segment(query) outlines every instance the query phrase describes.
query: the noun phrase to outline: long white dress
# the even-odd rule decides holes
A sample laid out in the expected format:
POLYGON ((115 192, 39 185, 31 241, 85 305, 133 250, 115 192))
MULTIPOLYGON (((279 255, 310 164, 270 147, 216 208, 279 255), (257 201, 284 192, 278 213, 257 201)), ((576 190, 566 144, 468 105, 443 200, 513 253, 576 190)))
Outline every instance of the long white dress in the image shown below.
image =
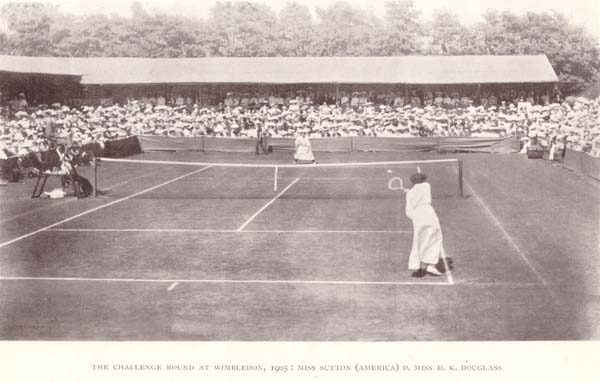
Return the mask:
POLYGON ((557 144, 555 143, 551 143, 550 149, 549 152, 548 160, 550 161, 554 161, 555 159, 556 152, 557 148, 557 144))
POLYGON ((406 207, 405 211, 408 218, 412 220, 414 230, 412 247, 409 259, 408 270, 414 270, 419 269, 421 262, 436 265, 443 252, 442 232, 438 217, 431 205, 431 188, 429 183, 424 182, 419 184, 415 184, 406 194, 406 207))
POLYGON ((302 161, 312 161, 315 159, 313 154, 311 145, 310 141, 308 137, 298 136, 295 141, 296 152, 295 153, 295 159, 302 161))

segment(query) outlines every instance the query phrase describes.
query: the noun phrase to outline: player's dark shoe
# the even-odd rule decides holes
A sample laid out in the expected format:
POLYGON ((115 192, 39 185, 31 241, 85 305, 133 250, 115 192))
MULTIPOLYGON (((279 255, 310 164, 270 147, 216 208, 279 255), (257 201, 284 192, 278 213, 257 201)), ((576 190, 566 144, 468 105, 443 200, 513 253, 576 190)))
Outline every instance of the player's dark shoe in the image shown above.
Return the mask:
POLYGON ((412 273, 411 276, 415 278, 420 278, 424 277, 427 273, 426 270, 422 269, 418 269, 418 270, 412 273))
POLYGON ((446 262, 445 263, 443 258, 440 258, 437 264, 436 266, 435 264, 436 269, 440 271, 441 273, 445 273, 449 270, 453 270, 453 260, 450 258, 445 258, 446 262), (447 263, 448 267, 446 269, 446 265, 447 263))

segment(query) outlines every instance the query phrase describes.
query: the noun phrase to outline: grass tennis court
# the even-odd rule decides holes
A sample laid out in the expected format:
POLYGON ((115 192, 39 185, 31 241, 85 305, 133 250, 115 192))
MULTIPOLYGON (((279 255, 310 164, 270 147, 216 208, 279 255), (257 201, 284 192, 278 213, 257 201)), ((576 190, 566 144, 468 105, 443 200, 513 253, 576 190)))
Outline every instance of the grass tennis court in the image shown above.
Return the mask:
MULTIPOLYGON (((396 174, 407 182, 415 167, 279 168, 277 190, 273 190, 272 168, 232 168, 105 162, 99 167, 99 189, 107 192, 96 199, 29 200, 33 179, 0 190, 0 339, 137 340, 342 341, 600 339, 599 183, 574 173, 517 155, 402 153, 320 153, 320 163, 422 160, 457 158, 464 160, 464 198, 459 198, 456 164, 420 165, 432 186, 433 203, 443 227, 445 252, 454 262, 454 269, 440 277, 411 278, 407 265, 412 238, 412 224, 404 214, 404 193, 387 190, 387 180, 396 174)), ((237 153, 145 153, 132 159, 196 162, 291 164, 291 155, 281 152, 266 157, 237 153)), ((91 167, 79 171, 91 180, 91 167)))

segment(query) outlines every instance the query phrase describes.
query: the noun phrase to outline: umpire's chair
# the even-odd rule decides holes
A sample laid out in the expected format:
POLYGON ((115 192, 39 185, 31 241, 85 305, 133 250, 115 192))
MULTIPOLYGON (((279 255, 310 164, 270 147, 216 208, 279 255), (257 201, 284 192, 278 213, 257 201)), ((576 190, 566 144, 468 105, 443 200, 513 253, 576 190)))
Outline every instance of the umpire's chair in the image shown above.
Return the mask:
POLYGON ((79 161, 77 152, 73 152, 73 146, 68 151, 64 150, 64 146, 60 145, 55 151, 50 151, 42 163, 41 170, 38 172, 37 179, 31 198, 37 198, 41 197, 44 191, 48 178, 53 177, 60 177, 62 188, 66 190, 72 189, 75 195, 78 199, 83 198, 91 194, 90 186, 89 181, 79 175, 76 169, 79 161))

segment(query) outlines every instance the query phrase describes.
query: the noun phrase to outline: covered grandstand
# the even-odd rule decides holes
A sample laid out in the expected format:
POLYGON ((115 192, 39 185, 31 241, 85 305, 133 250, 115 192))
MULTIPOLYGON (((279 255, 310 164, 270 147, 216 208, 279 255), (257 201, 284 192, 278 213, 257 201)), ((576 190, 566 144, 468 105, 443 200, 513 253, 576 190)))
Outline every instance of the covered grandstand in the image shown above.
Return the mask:
POLYGON ((121 102, 129 97, 139 98, 145 95, 170 94, 186 95, 196 103, 207 105, 219 104, 228 92, 281 92, 308 89, 313 92, 337 93, 344 91, 367 90, 375 92, 416 92, 421 96, 424 92, 436 90, 448 91, 455 90, 475 95, 485 91, 509 88, 527 92, 534 91, 538 94, 550 94, 559 79, 545 55, 528 56, 409 56, 387 57, 278 57, 142 58, 88 58, 0 56, 0 83, 4 94, 13 97, 20 92, 25 92, 32 103, 61 102, 67 104, 91 104, 106 100, 121 102))

